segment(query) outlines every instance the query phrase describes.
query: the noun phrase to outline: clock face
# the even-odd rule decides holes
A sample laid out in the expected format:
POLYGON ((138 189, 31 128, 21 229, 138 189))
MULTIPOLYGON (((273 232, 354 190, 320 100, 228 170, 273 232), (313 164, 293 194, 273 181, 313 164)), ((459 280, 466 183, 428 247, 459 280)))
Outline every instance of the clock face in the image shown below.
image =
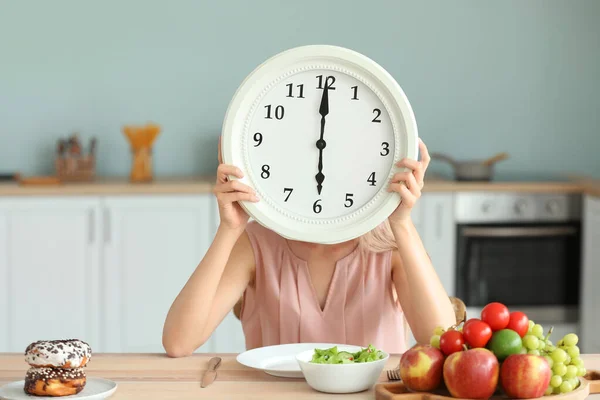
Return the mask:
POLYGON ((228 109, 223 128, 222 140, 223 162, 240 167, 245 175, 242 181, 256 190, 260 199, 259 203, 241 202, 251 217, 287 238, 320 243, 336 243, 357 237, 383 222, 401 201, 399 195, 386 190, 394 173, 401 171, 394 165, 404 157, 417 159, 417 129, 411 107, 396 81, 377 64, 359 53, 333 46, 305 46, 284 52, 268 60, 249 75, 237 91, 228 109))
POLYGON ((265 94, 255 108, 246 132, 246 151, 253 178, 263 197, 267 197, 278 206, 302 217, 326 220, 349 215, 367 204, 387 182, 393 165, 395 144, 393 129, 389 115, 382 101, 366 84, 343 72, 323 69, 309 69, 282 79, 265 94), (320 113, 322 103, 327 112, 320 113))

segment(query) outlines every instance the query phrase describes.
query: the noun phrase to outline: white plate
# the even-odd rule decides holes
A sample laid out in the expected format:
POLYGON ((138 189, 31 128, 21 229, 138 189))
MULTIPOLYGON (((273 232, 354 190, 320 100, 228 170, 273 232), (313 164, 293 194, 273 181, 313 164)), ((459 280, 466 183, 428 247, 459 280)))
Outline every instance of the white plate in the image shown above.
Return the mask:
POLYGON ((88 377, 84 388, 79 394, 60 397, 35 396, 29 395, 24 392, 24 380, 13 382, 6 385, 0 388, 0 399, 5 400, 59 399, 81 399, 94 400, 105 399, 111 396, 116 391, 117 385, 115 382, 100 378, 88 377))
POLYGON ((297 344, 289 344, 269 346, 253 349, 237 355, 237 361, 241 364, 256 369, 261 370, 270 375, 289 378, 305 378, 295 357, 300 353, 317 348, 324 349, 343 345, 337 344, 311 343, 301 343, 297 344))

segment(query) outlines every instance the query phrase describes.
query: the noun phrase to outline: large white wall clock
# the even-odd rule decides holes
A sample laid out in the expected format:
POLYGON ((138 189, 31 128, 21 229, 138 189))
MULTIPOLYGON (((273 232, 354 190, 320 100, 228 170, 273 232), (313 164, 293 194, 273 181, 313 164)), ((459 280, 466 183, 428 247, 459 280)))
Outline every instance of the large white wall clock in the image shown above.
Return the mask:
POLYGON ((289 239, 318 243, 337 243, 355 238, 369 231, 385 220, 401 202, 400 195, 386 191, 393 174, 401 170, 394 165, 404 157, 417 159, 418 137, 415 117, 407 97, 393 77, 374 61, 354 51, 336 46, 315 45, 293 48, 272 57, 256 68, 243 82, 236 92, 227 110, 222 131, 222 162, 240 167, 244 173, 242 182, 256 189, 260 202, 243 202, 242 206, 256 221, 289 239))

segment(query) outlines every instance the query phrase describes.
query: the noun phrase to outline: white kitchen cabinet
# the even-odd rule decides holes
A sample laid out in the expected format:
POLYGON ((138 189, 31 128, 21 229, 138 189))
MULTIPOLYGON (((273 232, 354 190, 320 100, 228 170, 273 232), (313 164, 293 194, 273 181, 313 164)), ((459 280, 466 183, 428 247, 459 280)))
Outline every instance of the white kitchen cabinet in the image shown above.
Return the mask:
POLYGON ((455 296, 455 280, 456 262, 455 258, 456 238, 456 228, 454 216, 454 197, 452 193, 439 192, 425 192, 421 198, 423 207, 420 225, 422 228, 420 234, 426 249, 431 259, 433 265, 441 281, 449 296, 455 296))
MULTIPOLYGON (((411 213, 413 222, 430 257, 433 265, 444 287, 450 296, 455 295, 455 253, 456 239, 453 200, 453 193, 437 192, 425 192, 414 207, 411 213)), ((408 340, 409 346, 415 345, 416 341, 411 331, 408 340)))
POLYGON ((10 198, 0 199, 0 325, 0 352, 22 352, 29 343, 40 339, 85 338, 93 346, 99 342, 99 253, 100 249, 99 230, 99 201, 94 198, 77 197, 69 198, 45 197, 41 198, 10 198))
MULTIPOLYGON (((105 307, 103 318, 103 351, 114 352, 164 352, 162 345, 162 329, 169 307, 192 273, 210 245, 214 232, 212 197, 207 195, 175 196, 111 197, 104 199, 102 206, 103 213, 104 245, 103 303, 105 307)), ((210 352, 214 350, 211 338, 199 351, 210 352)))
POLYGON ((600 329, 600 298, 600 290, 597 289, 600 282, 600 197, 585 196, 584 200, 583 225, 582 229, 583 237, 582 283, 581 308, 581 341, 580 343, 581 351, 587 353, 600 353, 600 337, 598 333, 600 329))

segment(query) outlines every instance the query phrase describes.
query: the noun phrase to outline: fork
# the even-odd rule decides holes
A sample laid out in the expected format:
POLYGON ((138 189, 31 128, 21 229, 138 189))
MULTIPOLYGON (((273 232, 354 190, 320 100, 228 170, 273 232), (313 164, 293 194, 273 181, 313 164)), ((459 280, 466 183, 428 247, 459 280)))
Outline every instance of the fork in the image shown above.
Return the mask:
POLYGON ((399 374, 399 370, 397 367, 396 369, 388 370, 386 371, 387 375, 389 381, 401 380, 401 378, 399 374))

